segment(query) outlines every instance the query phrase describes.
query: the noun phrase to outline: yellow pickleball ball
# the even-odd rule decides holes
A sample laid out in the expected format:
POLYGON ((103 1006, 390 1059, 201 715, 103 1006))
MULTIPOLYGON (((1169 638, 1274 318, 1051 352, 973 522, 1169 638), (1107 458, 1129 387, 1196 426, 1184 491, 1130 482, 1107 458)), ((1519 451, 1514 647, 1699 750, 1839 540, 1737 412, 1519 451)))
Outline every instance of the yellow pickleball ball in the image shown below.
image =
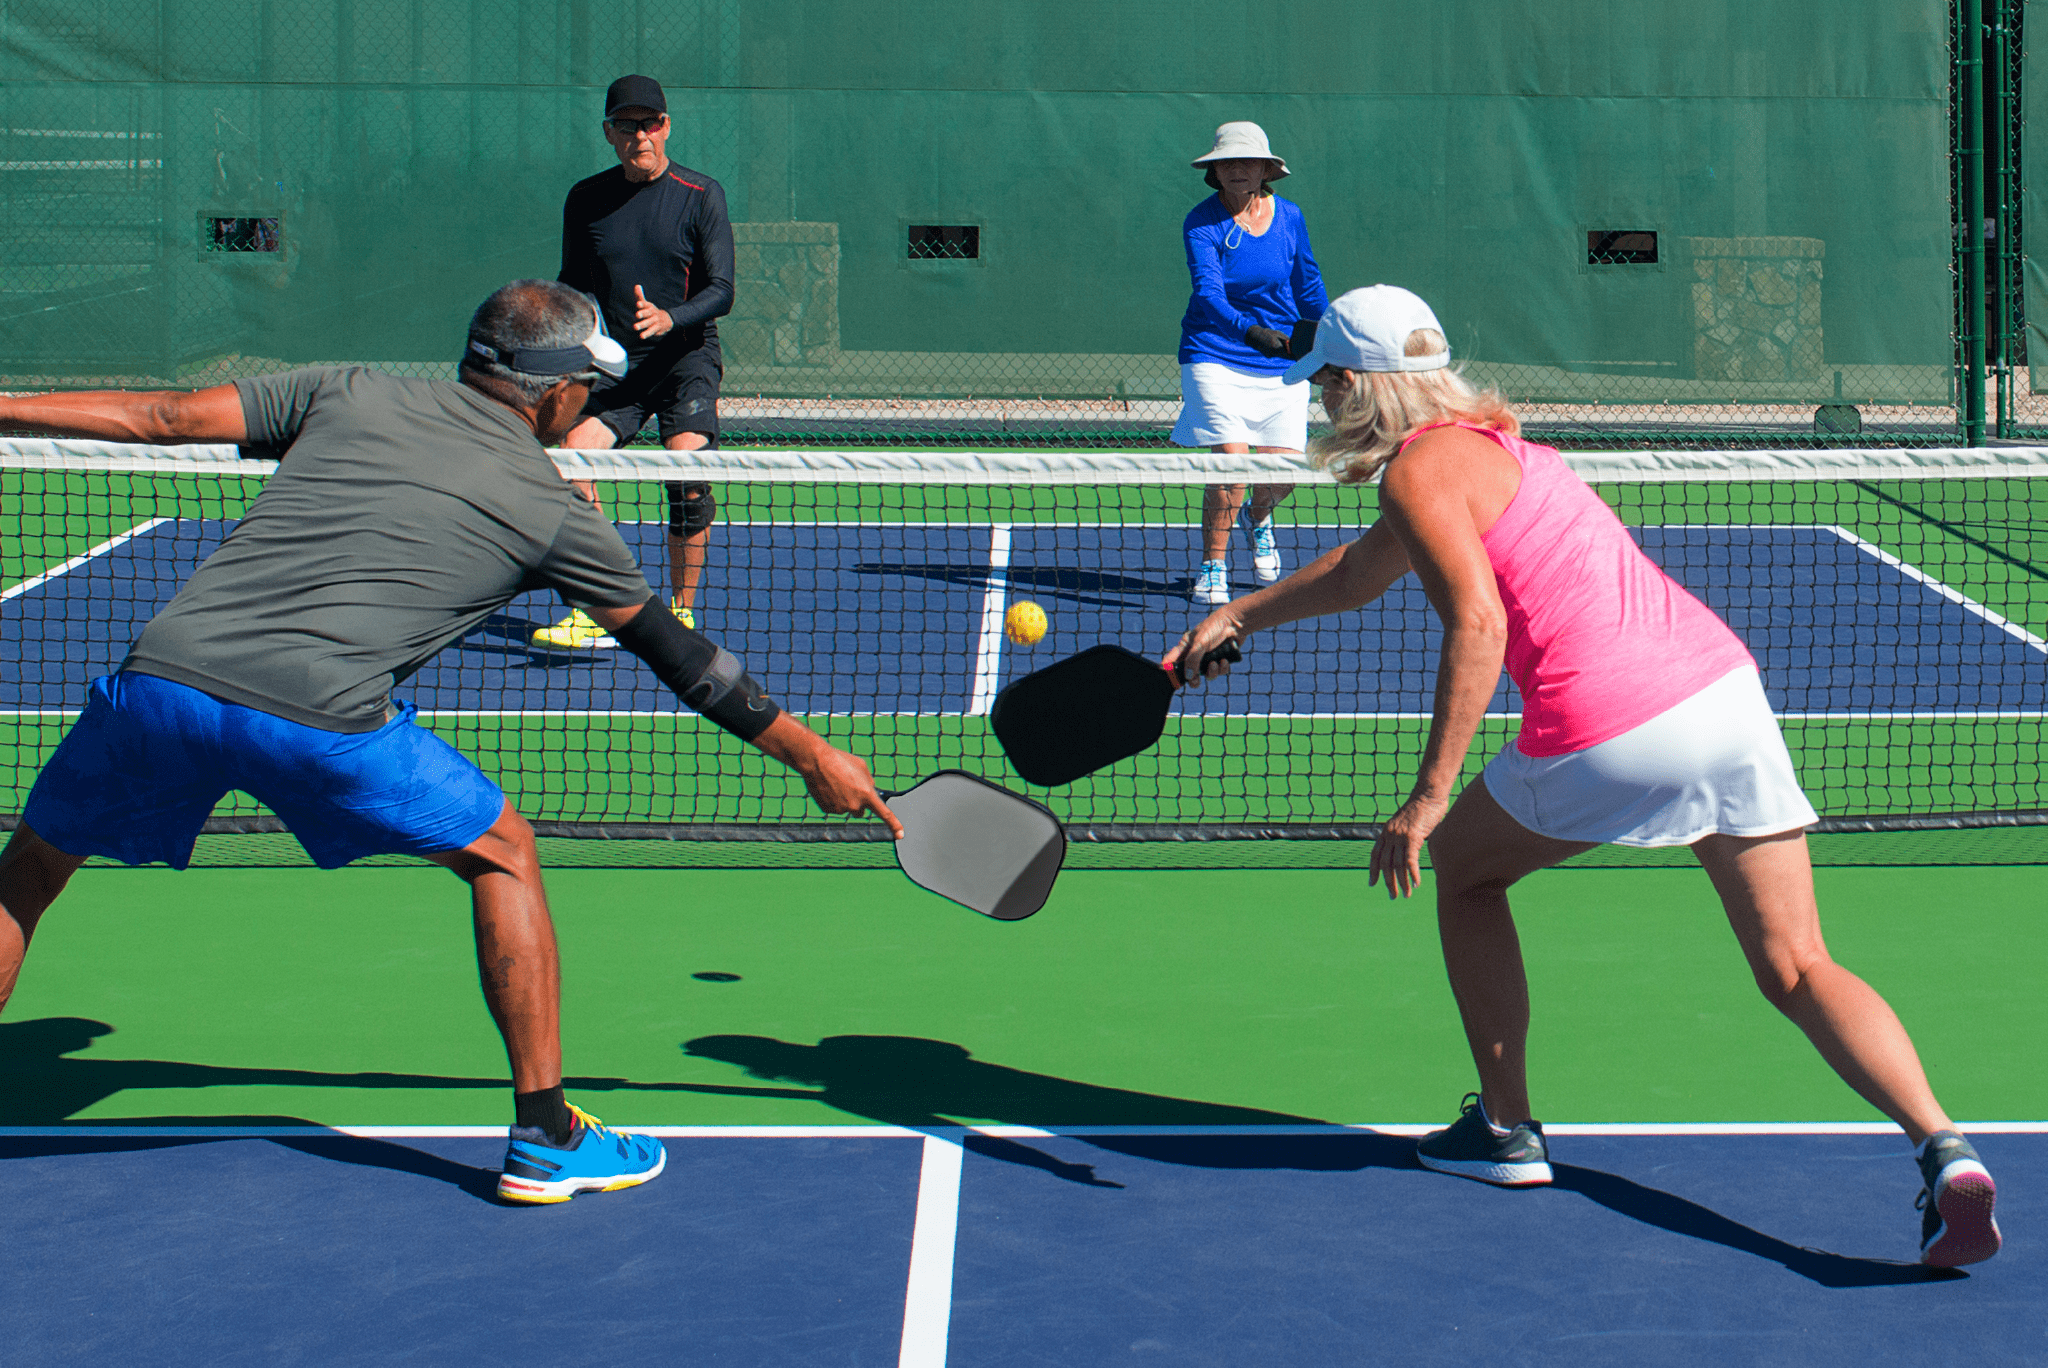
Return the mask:
POLYGON ((1044 637, 1048 627, 1047 615, 1041 606, 1029 599, 1011 604, 1005 616, 1005 630, 1008 640, 1014 644, 1027 647, 1034 645, 1044 637))

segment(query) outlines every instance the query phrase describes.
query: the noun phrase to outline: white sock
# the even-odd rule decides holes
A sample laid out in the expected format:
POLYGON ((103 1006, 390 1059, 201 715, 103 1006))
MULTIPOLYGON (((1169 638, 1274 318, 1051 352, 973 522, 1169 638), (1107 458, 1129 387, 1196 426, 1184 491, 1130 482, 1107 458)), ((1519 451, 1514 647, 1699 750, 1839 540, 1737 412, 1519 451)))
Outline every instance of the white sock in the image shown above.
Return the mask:
POLYGON ((1495 1123, 1488 1112, 1482 1099, 1480 1103, 1481 1114, 1492 1134, 1497 1138, 1505 1138, 1512 1133, 1512 1128, 1504 1128, 1495 1123))

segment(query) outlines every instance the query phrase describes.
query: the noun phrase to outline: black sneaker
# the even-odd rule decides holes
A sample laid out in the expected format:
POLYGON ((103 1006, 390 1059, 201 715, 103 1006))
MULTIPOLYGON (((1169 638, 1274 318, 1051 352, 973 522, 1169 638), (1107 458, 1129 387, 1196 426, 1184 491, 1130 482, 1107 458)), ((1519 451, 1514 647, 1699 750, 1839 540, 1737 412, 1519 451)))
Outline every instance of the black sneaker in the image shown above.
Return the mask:
POLYGON ((1430 1133, 1417 1142, 1417 1156, 1423 1167, 1502 1186, 1531 1186, 1551 1183, 1553 1176, 1547 1157, 1547 1147, 1540 1122, 1528 1121, 1518 1125, 1505 1137, 1494 1134, 1477 1093, 1466 1095, 1459 1119, 1448 1128, 1430 1133))
POLYGON ((1925 1186, 1915 1204, 1923 1213, 1919 1262, 1929 1266, 1951 1268, 1986 1261, 1998 1252, 2003 1240, 1992 1215, 1997 1187, 1968 1140, 1955 1131, 1942 1131, 1931 1137, 1919 1162, 1925 1186))

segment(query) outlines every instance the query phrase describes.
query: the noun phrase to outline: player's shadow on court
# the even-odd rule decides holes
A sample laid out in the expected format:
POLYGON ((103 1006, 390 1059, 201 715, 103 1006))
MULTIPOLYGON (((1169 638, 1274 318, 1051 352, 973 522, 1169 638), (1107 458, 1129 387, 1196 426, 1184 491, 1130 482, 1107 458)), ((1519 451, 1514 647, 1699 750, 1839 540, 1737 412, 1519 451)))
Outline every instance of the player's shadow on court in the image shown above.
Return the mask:
MULTIPOLYGON (((81 1125, 187 1127, 317 1127, 320 1123, 284 1114, 125 1117, 117 1120, 73 1122, 77 1114, 128 1090, 185 1089, 237 1086, 363 1089, 459 1089, 510 1090, 510 1079, 372 1072, 342 1073, 289 1069, 240 1068, 143 1059, 102 1058, 78 1054, 115 1029, 102 1021, 71 1017, 52 1017, 0 1023, 0 1125, 18 1127, 81 1125)), ((480 1199, 494 1200, 497 1170, 477 1168, 384 1140, 333 1134, 263 1138, 267 1142, 338 1162, 413 1174, 448 1183, 480 1199)), ((244 1137, 127 1137, 107 1135, 0 1137, 0 1158, 72 1153, 98 1153, 212 1143, 244 1137)), ((637 1084, 621 1079, 571 1077, 564 1084, 580 1090, 675 1090, 675 1084, 637 1084)))
POLYGON ((998 582, 1045 599, 1116 609, 1147 606, 1135 600, 1164 596, 1184 601, 1192 586, 1192 576, 1167 579, 1080 568, 1056 567, 1019 567, 995 575, 986 563, 935 563, 859 562, 851 568, 858 573, 918 578, 982 590, 998 582))
MULTIPOLYGON (((472 1197, 496 1204, 497 1170, 475 1167, 387 1140, 332 1132, 294 1136, 210 1136, 206 1135, 128 1136, 118 1135, 0 1136, 0 1164, 10 1159, 127 1153, 228 1143, 263 1143, 333 1162, 415 1176, 447 1184, 472 1197)), ((293 1117, 260 1117, 152 1118, 147 1121, 126 1121, 123 1125, 297 1126, 312 1127, 318 1124, 293 1117)))
MULTIPOLYGON (((690 1056, 735 1064, 757 1079, 801 1087, 685 1085, 708 1094, 812 1100, 880 1123, 924 1130, 962 1125, 960 1119, 1040 1127, 1303 1127, 1329 1124, 1309 1117, 1113 1088, 977 1061, 958 1044, 916 1037, 838 1036, 808 1046, 759 1036, 724 1035, 695 1038, 682 1046, 690 1056)), ((1926 1282, 1964 1275, 1792 1246, 1684 1198, 1615 1175, 1570 1165, 1557 1165, 1555 1187, 1647 1225, 1770 1260, 1822 1286, 1844 1288, 1926 1282)), ((1154 1162, 1226 1169, 1341 1172, 1369 1169, 1420 1171, 1412 1139, 1363 1131, 1336 1134, 1269 1134, 1079 1135, 1070 1138, 1096 1148, 1154 1162)), ((1067 1162, 1034 1146, 1007 1138, 969 1135, 962 1143, 974 1154, 1042 1170, 1063 1180, 1112 1189, 1123 1185, 1097 1176, 1094 1165, 1067 1162)))

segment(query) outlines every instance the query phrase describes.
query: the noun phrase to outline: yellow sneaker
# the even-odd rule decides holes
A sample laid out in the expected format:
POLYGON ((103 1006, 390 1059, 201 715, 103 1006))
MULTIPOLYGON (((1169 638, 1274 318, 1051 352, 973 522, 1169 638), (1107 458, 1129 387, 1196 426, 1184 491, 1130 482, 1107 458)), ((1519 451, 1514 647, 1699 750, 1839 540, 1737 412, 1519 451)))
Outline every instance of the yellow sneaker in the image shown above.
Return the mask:
POLYGON ((552 626, 534 631, 529 638, 530 644, 547 649, 568 650, 613 649, 618 643, 581 610, 574 610, 569 616, 552 626))
POLYGON ((668 605, 672 613, 682 625, 693 630, 697 627, 692 609, 684 604, 679 595, 672 595, 668 605))

